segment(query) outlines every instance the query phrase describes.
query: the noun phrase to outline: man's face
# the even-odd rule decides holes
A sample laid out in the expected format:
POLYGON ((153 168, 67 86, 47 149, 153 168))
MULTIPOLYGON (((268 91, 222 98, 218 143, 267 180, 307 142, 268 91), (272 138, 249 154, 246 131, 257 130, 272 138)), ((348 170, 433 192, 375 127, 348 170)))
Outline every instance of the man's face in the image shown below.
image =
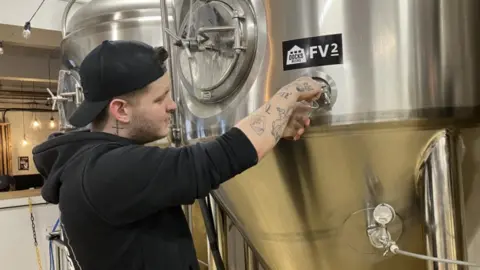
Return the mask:
POLYGON ((170 126, 171 113, 177 108, 175 102, 171 99, 170 84, 170 80, 168 74, 166 74, 150 84, 147 88, 145 92, 138 96, 132 109, 130 134, 129 134, 131 138, 140 142, 146 143, 161 139, 167 136, 169 132, 170 126))

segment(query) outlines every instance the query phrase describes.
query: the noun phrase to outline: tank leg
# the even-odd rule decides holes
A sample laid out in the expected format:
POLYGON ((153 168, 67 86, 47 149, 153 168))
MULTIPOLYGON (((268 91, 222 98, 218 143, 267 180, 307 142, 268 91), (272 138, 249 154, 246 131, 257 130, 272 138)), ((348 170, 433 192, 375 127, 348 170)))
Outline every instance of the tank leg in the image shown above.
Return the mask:
POLYGON ((213 198, 210 198, 212 202, 212 203, 215 207, 214 214, 215 220, 215 224, 217 231, 217 236, 219 247, 220 253, 224 263, 226 269, 229 269, 228 258, 228 235, 227 218, 225 213, 215 202, 213 198))
POLYGON ((245 260, 245 270, 259 270, 259 263, 257 259, 256 258, 254 253, 247 243, 248 242, 244 242, 245 260))
MULTIPOLYGON (((460 167, 463 148, 461 137, 452 131, 448 130, 442 130, 435 135, 431 140, 423 153, 418 167, 417 174, 416 190, 421 207, 424 221, 424 229, 427 255, 438 258, 444 258, 467 261, 463 227, 464 211, 462 179, 460 167)), ((462 266, 432 262, 428 262, 428 269, 432 270, 437 269, 455 270, 460 269, 467 269, 462 266)))
MULTIPOLYGON (((211 195, 209 198, 212 211, 212 214, 214 218, 214 224, 217 234, 218 247, 224 264, 226 269, 230 269, 228 267, 228 247, 227 249, 228 243, 227 234, 228 230, 227 225, 227 218, 225 213, 217 203, 216 203, 214 198, 211 195)), ((209 269, 216 270, 216 269, 212 253, 211 253, 209 249, 209 269)))

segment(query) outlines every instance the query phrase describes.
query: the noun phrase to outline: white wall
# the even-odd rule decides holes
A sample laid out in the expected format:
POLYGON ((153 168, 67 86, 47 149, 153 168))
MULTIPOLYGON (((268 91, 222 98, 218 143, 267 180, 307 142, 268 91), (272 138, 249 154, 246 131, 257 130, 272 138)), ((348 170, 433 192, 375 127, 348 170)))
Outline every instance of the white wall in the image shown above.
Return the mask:
MULTIPOLYGON (((0 265, 0 269, 5 270, 31 270, 38 269, 35 249, 33 239, 33 235, 28 206, 27 198, 18 198, 20 199, 0 200, 0 265)), ((39 197, 32 197, 33 203, 42 203, 33 206, 33 212, 35 221, 37 240, 41 256, 42 268, 45 270, 49 270, 49 243, 46 239, 47 230, 50 232, 59 215, 58 206, 47 204, 39 197)))
MULTIPOLYGON (((41 0, 1 0, 0 15, 0 24, 6 24, 22 26, 30 19, 41 2, 41 0)), ((36 28, 60 31, 61 29, 61 19, 66 5, 68 1, 62 0, 46 0, 35 16, 31 23, 33 31, 36 28)), ((90 1, 80 0, 78 4, 74 4, 71 10, 69 17, 79 8, 85 3, 90 1)))
MULTIPOLYGON (((33 112, 21 112, 15 111, 13 112, 7 112, 6 117, 11 126, 12 156, 13 175, 37 174, 38 172, 33 162, 32 155, 32 148, 37 145, 45 141, 50 134, 56 131, 56 128, 53 130, 49 128, 49 121, 52 113, 36 112, 37 119, 42 123, 42 128, 38 130, 34 130, 31 126, 31 122, 33 121, 33 112), (19 170, 18 165, 18 156, 28 156, 30 165, 28 171, 19 170), (28 143, 27 145, 22 145, 23 135, 23 113, 25 117, 25 132, 28 143)), ((55 120, 58 121, 58 116, 54 113, 53 115, 55 120)), ((56 122, 56 127, 58 127, 58 122, 56 122)))

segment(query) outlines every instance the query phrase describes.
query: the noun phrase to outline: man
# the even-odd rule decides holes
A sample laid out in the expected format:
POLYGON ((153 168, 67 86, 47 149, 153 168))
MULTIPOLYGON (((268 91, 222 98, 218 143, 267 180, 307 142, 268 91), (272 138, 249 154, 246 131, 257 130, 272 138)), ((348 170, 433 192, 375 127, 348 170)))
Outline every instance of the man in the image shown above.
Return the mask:
POLYGON ((148 147, 143 144, 168 136, 171 112, 177 108, 170 95, 170 82, 163 63, 168 57, 165 50, 153 48, 143 43, 130 41, 105 41, 88 55, 81 64, 80 73, 85 99, 69 120, 74 126, 81 127, 92 124, 91 131, 73 132, 56 136, 33 149, 35 165, 46 180, 42 192, 43 198, 50 203, 59 204, 65 240, 74 269, 83 270, 178 270, 191 270, 199 268, 192 238, 180 205, 193 203, 195 199, 204 197, 221 184, 254 165, 270 151, 282 137, 298 139, 309 124, 309 118, 296 113, 298 101, 317 99, 320 94, 320 84, 309 78, 302 78, 282 88, 269 102, 241 121, 233 128, 213 141, 180 148, 168 148, 148 147))

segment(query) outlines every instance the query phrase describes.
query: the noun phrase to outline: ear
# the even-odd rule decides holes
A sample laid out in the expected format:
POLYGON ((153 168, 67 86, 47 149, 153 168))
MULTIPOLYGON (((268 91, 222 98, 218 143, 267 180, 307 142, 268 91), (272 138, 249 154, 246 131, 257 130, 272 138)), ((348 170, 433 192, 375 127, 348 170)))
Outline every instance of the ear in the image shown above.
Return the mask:
POLYGON ((126 101, 121 99, 114 99, 110 102, 109 106, 109 110, 111 115, 117 120, 122 123, 126 124, 130 122, 131 116, 131 111, 126 101))

